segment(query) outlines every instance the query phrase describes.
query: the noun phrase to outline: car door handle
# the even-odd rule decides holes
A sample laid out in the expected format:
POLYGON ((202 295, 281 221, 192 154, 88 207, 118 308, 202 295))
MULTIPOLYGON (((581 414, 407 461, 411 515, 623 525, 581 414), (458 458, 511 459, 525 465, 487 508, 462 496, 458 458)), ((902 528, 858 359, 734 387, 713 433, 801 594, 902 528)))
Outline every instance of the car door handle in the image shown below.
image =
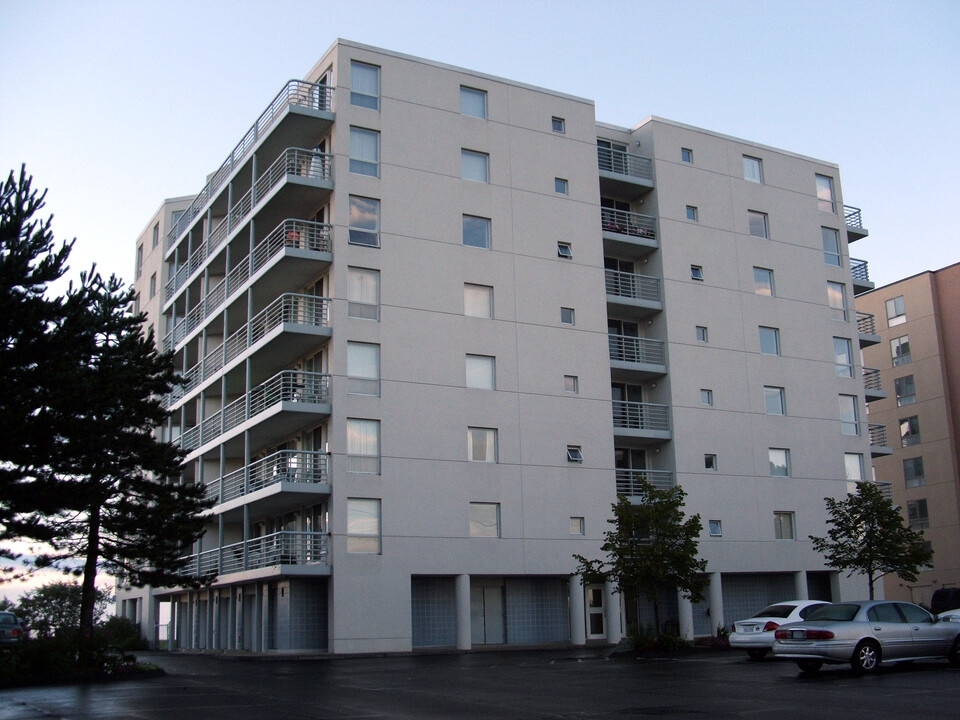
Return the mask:
POLYGON ((872 629, 877 632, 878 632, 882 631, 882 627, 876 627, 876 626, 872 629))

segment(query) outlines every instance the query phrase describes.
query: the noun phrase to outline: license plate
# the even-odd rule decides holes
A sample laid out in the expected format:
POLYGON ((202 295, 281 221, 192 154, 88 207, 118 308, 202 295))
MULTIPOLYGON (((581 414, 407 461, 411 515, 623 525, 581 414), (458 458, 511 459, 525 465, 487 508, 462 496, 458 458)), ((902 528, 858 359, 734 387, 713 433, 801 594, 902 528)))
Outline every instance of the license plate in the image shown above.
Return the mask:
POLYGON ((806 639, 806 632, 803 630, 792 630, 790 635, 792 639, 806 639))

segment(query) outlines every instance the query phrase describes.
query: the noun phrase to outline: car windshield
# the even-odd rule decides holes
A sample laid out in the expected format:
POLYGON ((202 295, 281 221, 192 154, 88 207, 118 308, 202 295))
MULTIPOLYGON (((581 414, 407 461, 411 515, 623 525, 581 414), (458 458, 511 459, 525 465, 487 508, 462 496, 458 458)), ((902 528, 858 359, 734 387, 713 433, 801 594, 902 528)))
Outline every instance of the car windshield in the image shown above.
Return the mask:
POLYGON ((849 621, 853 619, 859 611, 861 606, 858 604, 841 604, 825 605, 816 608, 807 615, 806 621, 849 621))
POLYGON ((771 617, 784 618, 788 617, 795 607, 794 605, 779 604, 766 607, 751 617, 757 618, 762 617, 771 617))

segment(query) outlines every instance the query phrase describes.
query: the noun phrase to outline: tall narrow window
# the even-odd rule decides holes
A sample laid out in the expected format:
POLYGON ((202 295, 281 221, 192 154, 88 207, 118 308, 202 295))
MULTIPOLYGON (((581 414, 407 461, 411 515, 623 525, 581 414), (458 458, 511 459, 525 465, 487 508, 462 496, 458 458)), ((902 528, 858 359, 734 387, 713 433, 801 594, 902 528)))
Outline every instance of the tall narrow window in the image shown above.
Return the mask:
POLYGON ((828 300, 832 319, 844 322, 848 320, 848 315, 846 301, 845 287, 843 283, 831 282, 828 281, 828 300))
POLYGON ((580 516, 571 516, 569 519, 569 533, 575 535, 584 535, 585 530, 584 525, 584 517, 580 516))
POLYGON ((496 388, 495 377, 495 357, 491 356, 466 354, 466 387, 470 388, 491 390, 496 388))
POLYGON ((821 227, 822 240, 825 264, 840 267, 841 265, 841 259, 839 243, 839 235, 837 230, 826 227, 821 227))
POLYGON ((497 430, 493 428, 468 427, 467 439, 468 441, 468 460, 475 462, 498 463, 497 442, 497 430))
POLYGON ((911 362, 911 356, 909 338, 908 334, 890 340, 892 363, 895 367, 907 364, 911 362))
POLYGON ((775 539, 786 540, 793 540, 795 537, 795 521, 794 512, 774 511, 775 535, 775 539))
POLYGON ((350 195, 349 225, 349 243, 372 247, 380 247, 379 226, 380 201, 376 199, 350 195))
POLYGON ((376 344, 355 342, 347 342, 347 393, 352 394, 379 396, 380 392, 380 346, 376 344))
POLYGON ((771 355, 780 355, 780 337, 778 328, 759 326, 759 333, 760 350, 762 354, 771 355))
POLYGON ((491 503, 471 502, 469 508, 470 537, 487 537, 496 538, 500 537, 500 503, 491 503))
POLYGON ((842 435, 855 436, 860 434, 859 429, 859 415, 857 403, 857 397, 852 395, 839 395, 839 405, 842 435))
POLYGON ((688 164, 693 164, 693 150, 688 148, 681 148, 681 161, 688 164))
POLYGON ((348 317, 379 320, 379 271, 365 268, 348 267, 348 317))
POLYGON ((489 170, 489 156, 485 153, 462 149, 461 154, 461 178, 486 183, 488 182, 489 170))
POLYGON ((862 454, 856 453, 844 453, 845 473, 845 480, 853 482, 858 482, 863 480, 863 458, 862 454))
POLYGON ((816 187, 819 210, 832 213, 835 212, 833 181, 832 177, 816 174, 816 187))
POLYGON ((892 327, 906 322, 905 305, 903 296, 899 296, 888 300, 885 302, 888 327, 892 327))
POLYGON ((923 461, 922 457, 903 459, 903 469, 906 488, 915 488, 925 485, 925 479, 923 461))
POLYGON ((154 225, 152 233, 152 247, 155 248, 159 245, 159 223, 154 225))
POLYGON ((789 477, 791 473, 790 468, 790 453, 789 449, 781 448, 768 448, 769 468, 769 474, 773 477, 789 477))
POLYGON ((379 110, 379 82, 380 68, 372 65, 351 61, 351 88, 350 101, 352 105, 379 110))
POLYGON ((360 473, 379 474, 380 470, 380 424, 378 420, 348 418, 346 426, 347 434, 347 471, 360 473))
POLYGON ((486 91, 461 86, 460 91, 460 108, 461 114, 483 119, 487 118, 487 95, 486 91))
POLYGON ((924 499, 908 500, 907 504, 908 526, 912 529, 925 529, 930 527, 927 500, 923 498, 924 499))
POLYGON ((347 498, 347 553, 359 553, 378 554, 381 550, 381 500, 366 498, 347 498))
POLYGON ((898 407, 916 403, 916 392, 914 379, 914 375, 908 375, 894 380, 896 398, 898 407))
POLYGON ((143 249, 143 245, 141 244, 137 246, 136 257, 135 279, 139 279, 142 274, 143 260, 144 256, 143 249))
POLYGON ((835 373, 837 377, 853 377, 853 361, 851 340, 846 338, 834 337, 835 373))
POLYGON ((350 154, 349 169, 351 173, 379 177, 379 132, 362 128, 350 127, 350 154))
POLYGON ((763 182, 762 160, 751 156, 743 155, 743 171, 744 179, 750 182, 762 184, 763 182))
POLYGON ((153 298, 156 294, 157 288, 157 274, 153 273, 150 278, 149 287, 149 298, 153 298))
POLYGON ((767 214, 759 211, 748 210, 748 226, 750 235, 759 238, 769 238, 769 233, 768 218, 767 214))
POLYGON ((463 245, 485 249, 490 249, 491 245, 491 219, 468 215, 463 215, 462 220, 462 239, 463 245))

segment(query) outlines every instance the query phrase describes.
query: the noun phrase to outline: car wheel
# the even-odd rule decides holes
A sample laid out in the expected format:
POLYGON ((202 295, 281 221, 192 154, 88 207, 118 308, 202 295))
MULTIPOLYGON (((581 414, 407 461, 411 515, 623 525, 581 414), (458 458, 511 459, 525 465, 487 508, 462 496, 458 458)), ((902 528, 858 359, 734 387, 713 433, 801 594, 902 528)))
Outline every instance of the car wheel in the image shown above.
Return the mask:
POLYGON ((747 653, 750 658, 758 661, 763 659, 768 653, 768 649, 758 648, 752 648, 747 650, 747 653))
POLYGON ((881 650, 878 644, 871 640, 862 640, 856 647, 851 662, 852 667, 856 672, 865 673, 872 673, 878 670, 881 663, 881 650))
POLYGON ((815 673, 819 671, 823 664, 821 660, 806 659, 804 660, 798 660, 797 664, 802 673, 815 673))
POLYGON ((956 667, 960 667, 960 636, 956 637, 952 645, 948 657, 951 666, 956 667))

